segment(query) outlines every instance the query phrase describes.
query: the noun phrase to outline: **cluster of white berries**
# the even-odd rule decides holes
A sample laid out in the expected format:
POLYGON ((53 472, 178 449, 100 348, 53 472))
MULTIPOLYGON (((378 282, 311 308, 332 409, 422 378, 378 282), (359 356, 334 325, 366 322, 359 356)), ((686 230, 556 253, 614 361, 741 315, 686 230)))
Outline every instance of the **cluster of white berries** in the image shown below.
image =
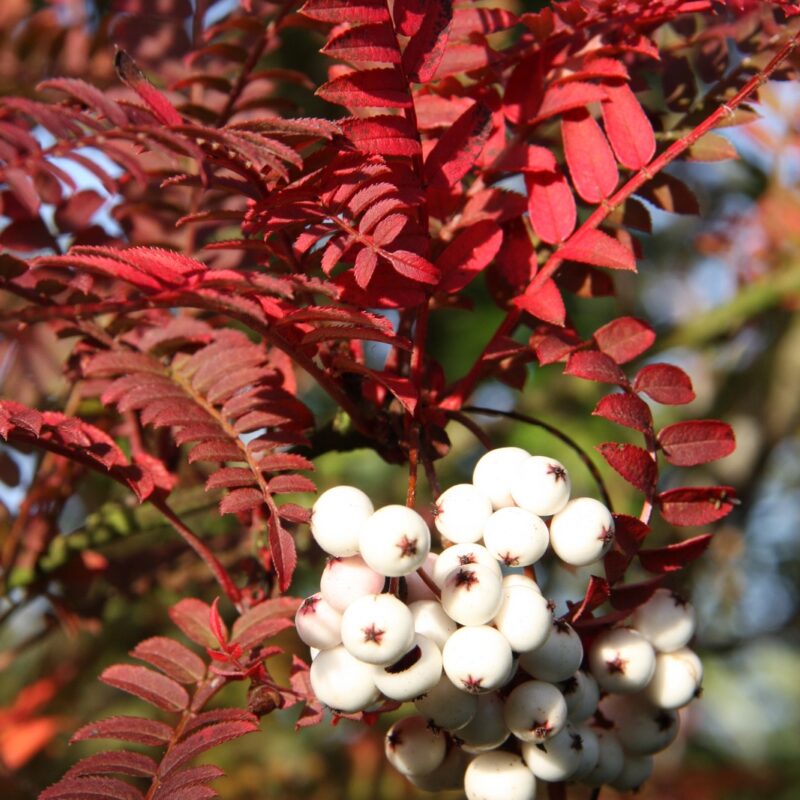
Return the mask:
POLYGON ((580 637, 568 622, 553 618, 553 608, 532 578, 511 569, 535 565, 549 549, 566 564, 583 567, 602 558, 613 542, 614 520, 606 506, 591 498, 570 499, 570 478, 562 463, 513 447, 489 451, 475 466, 472 483, 455 485, 439 496, 433 520, 445 547, 438 555, 431 552, 431 533, 425 521, 415 510, 395 504, 375 510, 367 495, 355 487, 339 486, 322 493, 312 509, 311 533, 331 557, 322 573, 319 592, 304 600, 295 617, 298 634, 312 650, 310 681, 317 698, 336 712, 351 713, 379 707, 384 700, 415 703, 417 714, 397 721, 386 734, 386 758, 417 787, 432 791, 463 787, 469 800, 532 800, 538 782, 577 781, 596 787, 607 783, 621 791, 639 787, 652 771, 652 755, 670 744, 678 732, 678 710, 698 693, 703 670, 699 660, 686 646, 695 631, 694 609, 663 588, 633 613, 630 627, 610 628, 594 638, 586 654, 580 637))

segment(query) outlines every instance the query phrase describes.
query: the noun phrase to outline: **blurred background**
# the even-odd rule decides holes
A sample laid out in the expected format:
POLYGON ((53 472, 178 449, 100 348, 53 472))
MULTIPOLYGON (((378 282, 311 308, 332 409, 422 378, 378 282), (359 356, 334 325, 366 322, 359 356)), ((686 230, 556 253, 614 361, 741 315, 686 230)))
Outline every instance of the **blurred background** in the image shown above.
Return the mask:
MULTIPOLYGON (((708 164, 678 164, 670 169, 696 192, 701 216, 669 215, 652 208, 653 232, 641 237, 645 253, 638 275, 618 278, 616 298, 569 299, 569 312, 584 334, 620 314, 639 316, 653 323, 660 337, 649 357, 679 364, 691 375, 698 398, 689 407, 654 407, 657 425, 698 416, 724 419, 735 427, 738 445, 735 455, 696 471, 692 483, 735 485, 742 505, 717 528, 710 550, 674 584, 696 604, 701 621, 696 644, 705 664, 704 696, 684 712, 680 739, 657 759, 656 773, 638 797, 791 800, 800 797, 800 582, 800 314, 800 87, 781 83, 762 90, 759 122, 722 131, 740 153, 737 160, 708 164)), ((67 501, 57 520, 63 535, 28 564, 22 559, 0 610, 0 798, 32 798, 96 745, 67 746, 69 733, 98 716, 144 712, 143 705, 96 681, 97 675, 147 635, 176 633, 165 613, 170 604, 187 595, 214 597, 205 569, 151 510, 135 508, 97 479, 67 501), (61 576, 34 600, 26 594, 34 563, 61 576)), ((32 96, 36 82, 52 75, 75 75, 102 87, 114 87, 112 41, 123 45, 168 84, 190 42, 184 10, 191 3, 69 0, 4 0, 0 5, 0 95, 32 96)), ((297 709, 276 712, 262 720, 262 731, 211 753, 229 775, 216 784, 227 800, 369 800, 422 797, 385 763, 381 735, 389 720, 370 728, 346 721, 294 732, 297 709)), ((565 431, 587 451, 620 433, 589 413, 603 392, 596 385, 564 377, 556 366, 530 369, 522 396, 499 383, 482 387, 474 404, 527 412, 565 431)), ((40 407, 62 408, 69 392, 61 370, 69 345, 38 326, 20 336, 0 338, 1 395, 40 407)), ((317 53, 319 38, 300 29, 287 32, 285 46, 265 56, 269 66, 305 74, 272 86, 272 106, 291 114, 299 103, 304 115, 339 113, 313 97, 313 87, 326 79, 327 64, 317 53)), ((501 316, 479 280, 473 286, 474 312, 439 315, 431 334, 434 351, 452 377, 464 372, 501 316)), ((363 450, 319 458, 316 479, 321 488, 347 482, 365 489, 377 505, 405 497, 406 473, 363 450)), ((594 494, 596 488, 575 454, 539 428, 475 416, 496 445, 512 444, 561 459, 572 472, 575 494, 594 494)), ((168 203, 136 219, 114 212, 119 200, 92 174, 71 164, 71 175, 102 198, 95 237, 116 236, 151 225, 149 241, 172 212, 168 203)), ((0 446, 0 527, 6 540, 39 457, 0 446)), ((216 504, 199 489, 183 491, 175 507, 216 541, 231 565, 243 557, 232 521, 209 513, 216 504)), ((439 465, 442 485, 467 480, 483 448, 466 429, 451 425, 452 451, 439 465)), ((324 562, 303 530, 297 538, 302 563, 292 591, 300 596, 314 592, 324 562)), ((588 573, 554 569, 544 575, 545 592, 559 603, 581 594, 588 573)), ((637 500, 627 485, 604 469, 617 511, 634 511, 637 500)), ((207 23, 226 14, 231 2, 207 2, 207 23)), ((332 411, 306 386, 307 401, 322 414, 332 411)), ((245 687, 232 687, 224 701, 243 704, 245 687)), ((288 633, 280 644, 306 657, 302 645, 288 633)), ((289 655, 275 673, 287 679, 289 655)), ((511 3, 515 11, 542 5, 511 3)))

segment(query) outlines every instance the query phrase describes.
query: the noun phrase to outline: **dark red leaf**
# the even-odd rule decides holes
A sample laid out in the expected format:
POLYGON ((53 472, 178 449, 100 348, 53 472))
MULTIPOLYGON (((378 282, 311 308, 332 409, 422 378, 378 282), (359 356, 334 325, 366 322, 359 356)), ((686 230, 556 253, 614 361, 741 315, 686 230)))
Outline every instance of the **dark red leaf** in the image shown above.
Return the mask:
POLYGON ((560 326, 564 325, 566 314, 566 310, 561 292, 555 282, 549 278, 543 283, 536 286, 529 284, 524 293, 513 300, 514 305, 537 318, 549 323, 560 326))
POLYGON ((260 645, 265 639, 274 635, 285 627, 291 626, 294 615, 301 602, 295 598, 284 597, 267 600, 250 609, 237 619, 233 626, 232 633, 232 642, 238 644, 245 650, 260 645))
POLYGON ((286 530, 279 519, 272 514, 268 520, 270 553, 278 576, 280 591, 285 591, 289 588, 297 562, 296 548, 292 537, 286 530))
POLYGON ((658 434, 658 441, 667 460, 675 466, 693 466, 710 462, 725 457, 735 450, 735 437, 732 428, 724 422, 713 420, 694 420, 672 424, 662 429, 658 434))
POLYGON ((731 512, 736 504, 735 490, 728 486, 716 486, 714 487, 687 487, 670 490, 661 493, 656 498, 661 513, 665 520, 673 525, 684 526, 706 525, 723 518, 731 512))
POLYGON ((144 667, 120 664, 109 667, 101 674, 100 679, 105 683, 135 696, 153 705, 166 711, 177 712, 184 710, 188 705, 189 697, 185 689, 175 681, 144 667))
POLYGON ((682 569, 687 563, 700 557, 705 551, 710 543, 712 534, 705 534, 682 542, 664 547, 639 551, 639 560, 643 567, 649 572, 657 574, 662 574, 682 569))
POLYGON ((264 502, 264 497, 260 489, 246 488, 232 490, 219 504, 219 514, 239 513, 250 511, 261 506, 264 502))
POLYGON ((93 739, 112 739, 138 743, 143 745, 160 747, 169 742, 173 735, 173 729, 164 723, 159 721, 127 716, 114 716, 87 724, 74 733, 70 741, 75 742, 93 739))
POLYGON ((579 195, 589 203, 598 203, 613 192, 618 182, 618 171, 614 157, 605 135, 597 122, 584 107, 566 113, 562 120, 562 135, 566 160, 573 183, 579 195))
POLYGON ((158 793, 153 799, 159 798, 161 800, 214 800, 219 797, 219 793, 211 787, 203 785, 193 784, 169 791, 168 793, 158 793))
POLYGON ((439 256, 435 264, 441 275, 438 290, 448 292, 459 292, 487 267, 497 254, 503 241, 503 231, 493 220, 484 220, 462 229, 439 256))
POLYGON ((612 269, 636 271, 636 262, 634 254, 629 248, 620 241, 594 228, 588 228, 578 234, 563 245, 558 252, 561 258, 612 269))
POLYGON ((598 348, 610 356, 619 364, 626 363, 634 359, 651 347, 656 338, 655 332, 647 323, 632 317, 621 317, 601 327, 594 333, 593 338, 598 348))
POLYGON ((596 447, 609 464, 616 471, 627 481, 644 493, 649 495, 653 488, 657 479, 657 466, 646 450, 633 445, 620 443, 604 443, 596 447))
POLYGON ((492 112, 484 103, 475 103, 465 110, 462 114, 442 135, 425 160, 424 171, 427 182, 431 187, 444 188, 452 186, 458 181, 477 163, 492 126, 492 112))
POLYGON ((257 481, 256 477, 249 468, 225 467, 211 474, 207 480, 205 485, 206 491, 218 488, 232 488, 247 487, 255 485, 257 481))
POLYGON ((618 160, 622 165, 632 170, 639 170, 647 164, 655 153, 656 142, 652 127, 640 103, 627 83, 621 83, 615 86, 609 85, 604 86, 605 94, 602 103, 602 109, 605 126, 611 145, 618 160))
POLYGON ((560 170, 556 167, 553 171, 540 171, 526 172, 525 180, 528 197, 528 208, 532 225, 537 235, 548 244, 556 244, 568 238, 574 229, 577 219, 577 211, 572 191, 560 170))
POLYGON ((202 765, 172 772, 166 779, 160 782, 151 800, 173 800, 178 793, 197 787, 223 776, 224 772, 220 768, 213 765, 202 765))
POLYGON ((583 350, 574 352, 568 358, 564 373, 584 379, 598 382, 615 384, 623 386, 627 384, 626 376, 617 364, 610 357, 603 353, 583 350))
POLYGON ((270 492, 274 494, 287 493, 299 493, 316 492, 316 485, 308 478, 301 475, 294 474, 292 475, 282 475, 272 478, 269 482, 268 487, 270 492))
POLYGON ((610 597, 610 603, 616 609, 621 610, 632 611, 647 602, 654 593, 663 583, 663 578, 659 577, 638 583, 619 586, 612 589, 610 597))
POLYGON ((190 640, 204 647, 215 648, 218 643, 211 630, 209 623, 211 607, 202 601, 194 598, 185 598, 169 609, 169 614, 172 621, 190 640))
POLYGON ((246 722, 254 721, 254 716, 249 712, 243 709, 227 707, 229 708, 219 708, 200 712, 193 717, 187 722, 182 735, 185 738, 194 731, 207 726, 215 725, 221 722, 237 721, 246 722))
POLYGON ((630 563, 644 540, 650 531, 649 526, 638 518, 622 514, 614 514, 614 541, 613 548, 604 556, 604 566, 607 578, 612 585, 618 582, 625 574, 630 563))
POLYGON ((678 367, 668 364, 659 363, 645 366, 637 374, 633 382, 633 387, 636 392, 648 394, 655 401, 665 404, 675 405, 688 403, 694 400, 695 396, 690 379, 686 373, 678 367))
POLYGON ((425 15, 421 23, 408 42, 403 52, 402 61, 404 71, 410 80, 421 83, 432 81, 445 53, 453 12, 451 0, 432 0, 425 4, 425 15))
POLYGON ((609 597, 611 591, 609 584, 605 579, 591 575, 589 581, 584 597, 580 604, 576 604, 570 611, 568 617, 573 623, 585 615, 590 614, 604 603, 609 597))
POLYGON ((158 767, 157 761, 143 754, 124 750, 113 751, 96 753, 80 760, 76 763, 65 773, 65 777, 104 774, 120 774, 135 777, 150 777, 154 775, 158 767))
POLYGON ((390 23, 365 24, 344 29, 330 38, 320 52, 334 58, 338 58, 345 61, 399 64, 401 57, 394 31, 390 23))
POLYGON ((339 76, 319 87, 316 93, 325 100, 350 108, 372 107, 379 108, 408 108, 411 104, 411 98, 407 87, 398 70, 391 68, 357 71, 339 76))
POLYGON ((600 416, 617 424, 645 433, 651 432, 653 424, 652 414, 648 405, 637 396, 626 393, 614 393, 601 398, 594 410, 593 415, 600 416))
POLYGON ((637 193, 664 211, 680 214, 695 215, 699 214, 699 204, 693 192, 679 179, 662 171, 656 175, 642 186, 637 193))
POLYGON ((56 784, 42 791, 38 796, 39 800, 142 800, 143 794, 132 785, 119 779, 95 776, 85 777, 64 778, 56 784))
POLYGON ((182 117, 162 93, 157 90, 147 79, 131 57, 125 51, 120 49, 116 52, 115 65, 117 73, 123 83, 138 94, 159 121, 166 126, 180 126, 183 122, 182 117))
POLYGON ((390 18, 385 0, 307 0, 300 10, 304 16, 324 22, 358 24, 388 22, 390 18))
POLYGON ((101 195, 92 190, 82 190, 70 196, 68 200, 56 209, 54 219, 60 230, 65 231, 77 232, 87 227, 96 211, 102 206, 105 201, 101 195))
POLYGON ((140 642, 129 654, 156 667, 173 679, 181 683, 192 684, 201 680, 205 674, 205 664, 199 656, 181 644, 169 638, 157 636, 140 642))

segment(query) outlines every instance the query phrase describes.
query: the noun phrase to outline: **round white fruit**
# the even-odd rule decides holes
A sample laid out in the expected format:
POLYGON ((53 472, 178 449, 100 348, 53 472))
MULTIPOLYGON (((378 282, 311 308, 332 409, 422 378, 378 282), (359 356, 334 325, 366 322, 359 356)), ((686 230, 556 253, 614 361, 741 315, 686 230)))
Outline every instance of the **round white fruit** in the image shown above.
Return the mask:
POLYGON ((649 640, 654 648, 662 652, 673 652, 687 645, 694 634, 696 625, 696 615, 693 607, 669 589, 659 587, 645 604, 636 609, 632 618, 633 627, 649 640))
POLYGON ((421 635, 416 635, 412 648, 396 662, 386 667, 376 667, 374 678, 377 688, 389 699, 403 702, 413 700, 423 695, 437 685, 442 676, 442 658, 440 650, 432 641, 421 635))
POLYGON ((641 756, 636 756, 625 752, 623 767, 621 771, 615 779, 609 783, 616 791, 625 792, 635 791, 639 789, 645 781, 649 779, 653 771, 654 763, 652 756, 647 755, 641 756))
POLYGON ((550 782, 569 780, 580 767, 583 749, 583 739, 571 726, 567 726, 558 733, 542 743, 527 741, 522 743, 522 757, 529 768, 538 779, 550 782))
POLYGON ((457 688, 446 675, 442 675, 437 685, 428 690, 425 694, 414 701, 417 710, 436 727, 449 731, 457 731, 467 725, 475 716, 478 706, 479 699, 477 695, 465 692, 457 688))
MULTIPOLYGON (((417 570, 405 576, 406 588, 406 593, 403 599, 410 604, 420 600, 436 600, 437 596, 425 582, 419 574, 417 570)), ((418 569, 422 569, 431 580, 432 578, 438 558, 438 555, 434 553, 429 553, 424 563, 418 569)))
POLYGON ((397 577, 412 573, 425 562, 430 550, 430 532, 424 519, 413 509, 399 505, 389 505, 376 510, 361 527, 359 539, 359 549, 364 560, 370 568, 383 575, 397 577))
POLYGON ((373 512, 373 505, 369 497, 358 488, 343 485, 331 488, 321 494, 312 507, 310 524, 311 534, 322 549, 333 556, 342 557, 354 555, 359 552, 359 534, 361 527, 373 512))
POLYGON ((558 688, 552 684, 542 681, 530 681, 517 685, 505 701, 505 721, 507 726, 516 737, 523 741, 542 743, 559 733, 566 726, 567 716, 566 703, 558 688))
POLYGON ((605 505, 592 498, 584 497, 572 500, 552 518, 550 525, 550 543, 555 554, 565 563, 575 566, 586 566, 599 560, 612 547, 614 534, 614 523, 612 515, 605 505))
POLYGON ((583 722, 590 718, 595 712, 599 703, 600 690, 597 682, 592 675, 582 670, 578 670, 573 676, 558 684, 566 700, 569 721, 573 723, 583 722))
POLYGON ((492 513, 492 505, 488 496, 473 484, 455 484, 441 494, 437 500, 434 521, 436 528, 443 537, 453 543, 476 542, 481 538, 484 525, 492 513))
POLYGON ((368 567, 360 555, 344 558, 335 558, 329 559, 322 573, 320 581, 320 588, 323 598, 335 609, 342 612, 357 599, 367 595, 380 593, 385 583, 384 577, 368 567))
POLYGON ((477 694, 494 691, 504 685, 510 674, 513 663, 511 648, 506 639, 496 629, 486 626, 460 628, 447 640, 442 653, 444 670, 452 683, 457 687, 465 691, 477 694))
POLYGON ((660 653, 656 658, 655 670, 651 681, 644 693, 645 698, 654 705, 664 709, 676 709, 687 705, 697 694, 701 684, 703 675, 702 663, 697 655, 687 647, 671 653, 660 653))
POLYGON ((502 603, 493 621, 494 626, 501 632, 508 641, 513 651, 519 653, 532 650, 542 645, 550 634, 552 623, 552 614, 549 605, 540 593, 525 585, 517 585, 503 590, 502 603))
POLYGON ((536 792, 536 782, 534 776, 519 756, 505 751, 491 751, 479 755, 469 764, 464 777, 464 789, 468 800, 534 800, 536 792))
POLYGON ((616 734, 626 753, 634 755, 650 755, 662 751, 675 740, 679 729, 679 717, 675 711, 654 707, 639 696, 631 696, 612 694, 604 698, 600 705, 600 709, 604 717, 614 723, 616 734))
POLYGON ((472 720, 455 734, 462 743, 464 750, 471 753, 477 753, 495 749, 503 744, 509 736, 509 730, 505 723, 504 713, 505 709, 504 703, 497 693, 480 694, 477 698, 478 702, 476 711, 472 720))
POLYGON ((343 614, 341 627, 342 641, 345 648, 355 657, 366 663, 385 666, 395 662, 412 648, 414 637, 413 617, 407 606, 390 593, 363 596, 350 605, 343 614))
POLYGON ((514 586, 523 585, 533 589, 540 594, 542 593, 539 585, 533 579, 522 573, 516 572, 511 572, 503 576, 503 585, 504 589, 514 586))
POLYGON ((433 641, 441 650, 450 636, 457 630, 457 624, 445 612, 439 600, 421 600, 409 604, 408 607, 412 614, 415 632, 424 636, 433 641))
POLYGON ((434 581, 441 589, 450 573, 457 568, 479 564, 490 570, 500 579, 502 575, 500 565, 484 546, 474 543, 461 543, 449 547, 442 551, 437 560, 432 575, 434 581))
POLYGON ((407 775, 408 780, 415 786, 427 792, 440 792, 463 788, 464 774, 469 762, 467 754, 460 747, 450 746, 441 765, 432 772, 425 775, 407 775))
POLYGON ((313 661, 310 668, 310 680, 313 691, 320 702, 337 711, 344 713, 352 713, 366 709, 378 700, 380 695, 373 678, 374 668, 352 656, 342 645, 330 649, 321 651, 313 661))
POLYGON ((542 646, 534 650, 520 654, 520 665, 529 675, 540 680, 556 683, 567 679, 577 671, 583 659, 583 648, 580 638, 570 625, 560 620, 556 620, 551 627, 550 634, 542 646))
POLYGON ((486 522, 483 529, 483 538, 486 547, 493 557, 508 567, 523 567, 533 564, 542 558, 549 544, 549 535, 547 526, 540 517, 524 509, 516 507, 509 507, 496 510, 486 522))
POLYGON ((601 634, 593 641, 589 656, 589 663, 591 671, 603 691, 625 694, 635 693, 645 688, 653 676, 656 663, 656 655, 651 644, 637 631, 631 628, 615 628, 601 634))
POLYGON ((516 505, 539 516, 548 516, 558 513, 568 502, 571 489, 571 483, 566 468, 557 460, 541 456, 532 456, 517 466, 511 486, 511 495, 516 505))
POLYGON ((502 583, 500 578, 489 569, 479 564, 456 568, 448 576, 442 588, 441 599, 442 608, 450 618, 463 625, 474 626, 482 625, 492 620, 500 609, 503 599, 502 583))
POLYGON ((490 498, 493 508, 497 509, 514 505, 514 501, 511 495, 511 486, 519 466, 531 457, 529 453, 522 448, 514 447, 505 447, 491 450, 479 459, 473 471, 472 483, 490 498))
POLYGON ((428 775, 441 766, 445 758, 447 744, 444 735, 431 729, 426 720, 420 716, 408 716, 393 724, 387 732, 384 742, 386 758, 393 767, 406 776, 428 775))
POLYGON ((615 735, 607 730, 595 728, 594 730, 598 743, 598 757, 595 767, 586 775, 582 776, 582 781, 590 786, 598 786, 612 782, 621 774, 624 764, 624 752, 621 745, 615 735))
POLYGON ((599 757, 599 742, 595 731, 587 725, 582 724, 575 727, 575 731, 581 738, 581 746, 580 761, 578 766, 572 776, 572 780, 581 780, 596 768, 599 757))
POLYGON ((310 647, 321 649, 329 649, 341 643, 341 623, 342 615, 325 601, 319 592, 303 600, 295 616, 295 626, 298 634, 302 641, 310 647))

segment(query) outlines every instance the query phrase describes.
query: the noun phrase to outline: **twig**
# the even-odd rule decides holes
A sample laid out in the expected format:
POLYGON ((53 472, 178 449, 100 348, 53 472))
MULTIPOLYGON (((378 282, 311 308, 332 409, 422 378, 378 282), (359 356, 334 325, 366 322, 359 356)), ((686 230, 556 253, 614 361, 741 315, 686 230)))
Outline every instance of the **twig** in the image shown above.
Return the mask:
POLYGON ((482 445, 488 450, 493 449, 494 444, 483 429, 473 420, 465 414, 460 411, 452 410, 446 410, 446 415, 469 430, 482 445))

